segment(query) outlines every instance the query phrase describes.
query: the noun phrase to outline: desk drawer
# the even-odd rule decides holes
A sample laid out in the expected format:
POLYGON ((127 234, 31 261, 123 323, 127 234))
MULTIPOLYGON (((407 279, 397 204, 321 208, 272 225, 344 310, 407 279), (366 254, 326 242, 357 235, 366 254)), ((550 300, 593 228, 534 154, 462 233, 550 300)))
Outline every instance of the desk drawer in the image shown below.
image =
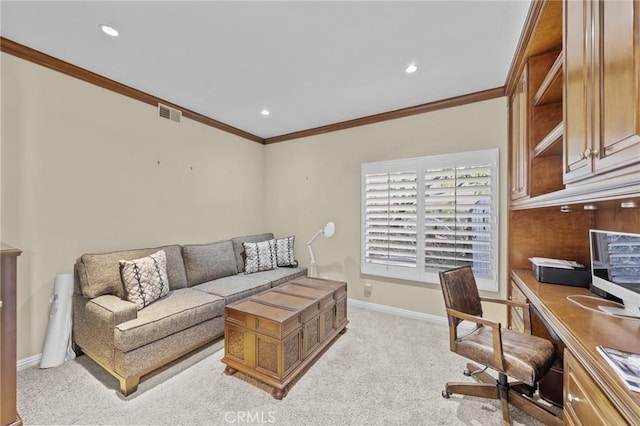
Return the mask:
POLYGON ((565 423, 579 425, 601 425, 605 426, 616 425, 626 425, 627 423, 605 395, 599 386, 590 378, 588 374, 580 364, 568 350, 564 351, 564 409, 565 423))
MULTIPOLYGON (((508 323, 509 329, 516 330, 514 331, 524 332, 525 328, 524 326, 523 309, 514 307, 509 307, 508 312, 508 323)), ((525 296, 514 281, 512 279, 510 282, 510 300, 516 302, 529 303, 525 296)))

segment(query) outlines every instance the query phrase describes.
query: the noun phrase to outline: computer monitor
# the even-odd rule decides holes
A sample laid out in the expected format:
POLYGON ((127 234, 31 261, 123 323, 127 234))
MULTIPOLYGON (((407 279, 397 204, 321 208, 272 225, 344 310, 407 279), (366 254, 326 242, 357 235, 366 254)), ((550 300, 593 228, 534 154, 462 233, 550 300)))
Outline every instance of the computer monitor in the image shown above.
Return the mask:
POLYGON ((597 230, 589 230, 592 280, 592 286, 622 300, 624 308, 605 306, 599 306, 600 310, 616 315, 640 318, 640 234, 627 233, 597 230))

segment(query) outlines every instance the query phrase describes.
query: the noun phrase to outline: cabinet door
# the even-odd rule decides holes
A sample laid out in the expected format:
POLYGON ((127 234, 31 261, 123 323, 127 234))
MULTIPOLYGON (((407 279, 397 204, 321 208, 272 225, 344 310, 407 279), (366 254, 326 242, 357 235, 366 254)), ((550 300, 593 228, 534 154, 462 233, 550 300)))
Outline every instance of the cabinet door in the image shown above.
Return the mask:
POLYGON ((602 390, 592 379, 585 369, 569 351, 565 350, 564 355, 563 389, 564 393, 564 410, 565 424, 594 425, 623 425, 628 424, 602 390))
POLYGON ((593 175, 593 162, 590 155, 592 143, 592 110, 590 106, 593 101, 592 84, 593 78, 592 73, 591 34, 592 8, 589 0, 570 0, 564 2, 563 16, 564 26, 564 68, 565 72, 564 91, 564 148, 563 153, 564 169, 563 180, 565 184, 593 175))
POLYGON ((528 98, 528 67, 525 67, 511 100, 510 105, 511 127, 511 199, 514 200, 524 197, 528 195, 528 98))
POLYGON ((640 162, 640 66, 638 62, 640 58, 640 2, 631 0, 613 1, 599 0, 593 4, 594 36, 596 43, 594 47, 594 79, 597 85, 594 91, 595 95, 594 128, 595 142, 593 148, 594 165, 596 174, 634 163, 640 162))

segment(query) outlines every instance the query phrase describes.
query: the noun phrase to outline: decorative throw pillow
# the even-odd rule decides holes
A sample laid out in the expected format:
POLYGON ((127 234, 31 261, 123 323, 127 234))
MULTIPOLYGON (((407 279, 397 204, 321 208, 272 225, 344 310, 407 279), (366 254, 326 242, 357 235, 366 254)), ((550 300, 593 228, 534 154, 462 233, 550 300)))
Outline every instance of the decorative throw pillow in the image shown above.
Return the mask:
POLYGON ((277 239, 276 240, 277 265, 280 267, 293 266, 297 266, 297 262, 295 258, 294 251, 294 236, 291 236, 283 238, 277 239))
POLYGON ((270 240, 253 243, 247 242, 243 243, 246 255, 245 266, 245 274, 247 274, 275 269, 277 269, 276 242, 274 238, 270 240))
POLYGON ((121 276, 125 289, 125 295, 127 300, 136 304, 138 309, 142 309, 158 299, 168 294, 169 290, 169 283, 166 268, 166 254, 163 249, 146 257, 128 261, 124 260, 120 260, 120 268, 121 276))

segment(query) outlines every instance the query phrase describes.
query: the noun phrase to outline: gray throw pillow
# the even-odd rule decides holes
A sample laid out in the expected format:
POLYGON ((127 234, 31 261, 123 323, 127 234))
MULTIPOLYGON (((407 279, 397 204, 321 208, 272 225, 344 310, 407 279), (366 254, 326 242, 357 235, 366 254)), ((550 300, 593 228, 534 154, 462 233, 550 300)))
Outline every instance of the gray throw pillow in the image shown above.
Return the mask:
POLYGON ((245 270, 245 274, 249 274, 262 271, 272 270, 278 268, 277 261, 275 238, 267 241, 252 243, 243 243, 246 253, 245 270))
POLYGON ((294 236, 290 236, 288 237, 276 239, 276 247, 277 263, 278 267, 297 266, 297 262, 295 258, 294 249, 294 236))

